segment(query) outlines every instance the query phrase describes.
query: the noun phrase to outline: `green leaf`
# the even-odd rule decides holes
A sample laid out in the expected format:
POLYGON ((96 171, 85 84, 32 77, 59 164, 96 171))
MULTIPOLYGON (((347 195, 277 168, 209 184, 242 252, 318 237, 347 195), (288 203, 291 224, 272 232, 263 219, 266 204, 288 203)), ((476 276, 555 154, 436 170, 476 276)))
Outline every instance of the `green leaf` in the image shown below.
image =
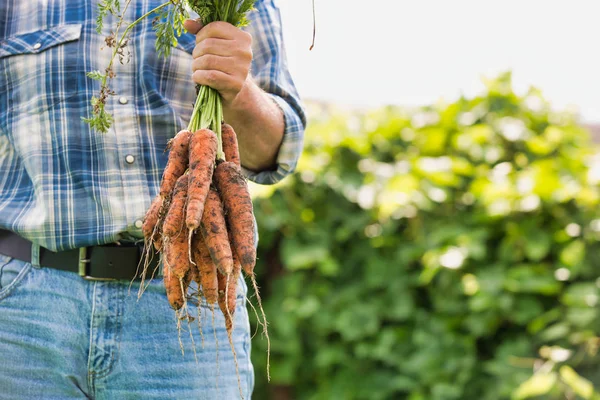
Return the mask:
POLYGON ((538 230, 533 234, 531 234, 524 237, 525 241, 525 253, 529 260, 534 261, 540 261, 545 258, 548 254, 551 248, 552 243, 552 239, 551 235, 545 232, 538 230))
POLYGON ((577 283, 570 285, 560 299, 563 304, 570 307, 594 307, 598 305, 600 298, 600 290, 595 283, 588 282, 590 283, 577 283))
POLYGON ((572 267, 576 267, 581 264, 585 257, 585 243, 581 240, 575 240, 563 248, 563 249, 560 253, 560 261, 567 266, 572 267))
POLYGON ((521 400, 544 395, 551 391, 557 382, 557 375, 554 371, 549 373, 538 373, 534 375, 529 379, 521 384, 513 394, 513 400, 521 400))
POLYGON ((593 386, 591 382, 581 377, 574 369, 567 365, 563 365, 559 370, 560 375, 563 381, 577 394, 585 399, 591 399, 594 394, 594 390, 593 386))
POLYGON ((548 295, 555 294, 559 292, 561 288, 561 283, 556 280, 552 271, 548 268, 542 266, 530 264, 523 264, 509 269, 505 282, 506 289, 513 292, 530 293, 536 293, 548 295))
POLYGON ((100 73, 102 72, 95 70, 97 71, 92 71, 87 73, 86 75, 90 78, 95 80, 100 81, 104 80, 106 78, 106 74, 100 73))

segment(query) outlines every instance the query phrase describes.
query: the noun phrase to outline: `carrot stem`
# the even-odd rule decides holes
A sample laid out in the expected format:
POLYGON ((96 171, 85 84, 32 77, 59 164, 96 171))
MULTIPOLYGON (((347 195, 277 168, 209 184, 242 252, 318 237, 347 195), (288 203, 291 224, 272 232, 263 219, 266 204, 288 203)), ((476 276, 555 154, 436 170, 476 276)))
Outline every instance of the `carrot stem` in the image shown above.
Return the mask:
POLYGON ((193 132, 202 129, 211 129, 217 136, 217 159, 225 160, 222 142, 222 132, 221 127, 223 119, 223 113, 222 100, 220 94, 214 89, 207 86, 200 86, 199 92, 196 100, 191 118, 187 129, 193 132))

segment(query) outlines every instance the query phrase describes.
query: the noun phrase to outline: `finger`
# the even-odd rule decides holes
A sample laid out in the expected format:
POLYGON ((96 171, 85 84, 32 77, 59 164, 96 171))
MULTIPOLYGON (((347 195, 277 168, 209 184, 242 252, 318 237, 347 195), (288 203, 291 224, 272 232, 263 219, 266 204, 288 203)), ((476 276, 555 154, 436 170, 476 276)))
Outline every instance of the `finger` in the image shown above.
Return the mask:
POLYGON ((238 88, 237 80, 232 76, 221 71, 213 70, 196 70, 192 76, 194 82, 201 85, 208 86, 222 93, 227 92, 232 92, 237 93, 242 87, 238 88))
POLYGON ((196 34, 202 29, 203 25, 199 20, 196 20, 189 19, 185 20, 183 25, 184 27, 189 33, 196 34))
POLYGON ((194 59, 192 62, 192 71, 204 70, 208 71, 213 70, 222 72, 226 74, 231 75, 235 72, 236 66, 233 57, 225 57, 209 54, 194 59))
POLYGON ((208 24, 201 29, 196 35, 196 44, 208 38, 212 38, 227 39, 232 40, 238 38, 240 34, 241 30, 233 25, 226 22, 221 21, 217 21, 208 24))
POLYGON ((207 38, 201 42, 196 44, 192 54, 192 58, 197 58, 209 54, 226 57, 235 55, 236 49, 231 40, 211 38, 207 38))
POLYGON ((197 44, 194 49, 192 55, 193 58, 197 58, 206 55, 215 55, 225 57, 235 57, 238 62, 245 62, 249 63, 253 60, 253 55, 251 46, 241 46, 234 41, 223 39, 208 38, 197 44))

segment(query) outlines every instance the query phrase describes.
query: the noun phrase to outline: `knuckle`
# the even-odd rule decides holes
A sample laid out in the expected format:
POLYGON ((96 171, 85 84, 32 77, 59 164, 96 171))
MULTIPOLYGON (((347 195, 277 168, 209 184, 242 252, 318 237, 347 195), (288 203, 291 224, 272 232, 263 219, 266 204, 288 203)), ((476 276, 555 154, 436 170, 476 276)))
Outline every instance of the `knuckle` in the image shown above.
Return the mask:
POLYGON ((210 70, 209 71, 205 71, 204 75, 206 80, 208 84, 213 84, 217 82, 218 82, 218 75, 216 71, 210 70))
POLYGON ((246 61, 252 61, 253 57, 253 53, 251 49, 249 48, 242 51, 241 54, 242 59, 246 61))
POLYGON ((224 21, 215 21, 214 24, 215 28, 223 29, 224 28, 230 26, 228 25, 231 25, 224 21))

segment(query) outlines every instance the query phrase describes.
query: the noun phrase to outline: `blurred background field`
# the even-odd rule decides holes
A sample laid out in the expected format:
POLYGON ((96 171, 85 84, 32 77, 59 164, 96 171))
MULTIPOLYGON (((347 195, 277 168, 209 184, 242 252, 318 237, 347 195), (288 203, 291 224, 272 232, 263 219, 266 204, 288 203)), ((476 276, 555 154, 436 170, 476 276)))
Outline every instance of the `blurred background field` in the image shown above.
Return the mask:
MULTIPOLYGON (((366 399, 451 400, 600 399, 600 323, 599 312, 600 288, 600 154, 594 132, 600 119, 599 61, 594 72, 577 61, 591 56, 582 53, 598 25, 588 26, 592 2, 562 2, 563 12, 554 2, 532 1, 508 13, 505 8, 518 3, 508 0, 486 25, 476 18, 475 27, 489 26, 488 41, 495 42, 496 17, 504 20, 505 52, 531 54, 529 64, 520 64, 517 58, 494 56, 494 48, 484 48, 466 64, 470 78, 458 72, 449 50, 437 62, 409 77, 415 87, 403 84, 414 65, 379 63, 373 69, 362 60, 348 67, 356 79, 342 78, 348 88, 344 99, 331 88, 312 87, 307 80, 341 82, 330 65, 312 64, 310 52, 310 14, 298 11, 298 18, 290 18, 292 5, 281 2, 284 25, 303 24, 303 34, 286 30, 288 54, 307 106, 309 120, 304 153, 296 173, 276 186, 252 186, 260 235, 258 277, 271 330, 271 383, 266 383, 266 344, 259 333, 253 341, 257 399, 366 399), (519 30, 520 24, 539 22, 581 39, 571 48, 559 40, 554 47, 543 43, 562 37, 554 31, 519 30), (296 62, 300 37, 307 42, 304 61, 296 62), (558 23, 571 14, 581 18, 568 29, 558 23), (389 86, 366 79, 389 72, 389 86), (419 82, 435 81, 420 92, 419 82), (453 85, 443 79, 456 76, 453 85)), ((464 7, 472 7, 473 18, 494 12, 473 1, 442 2, 424 1, 436 10, 428 29, 441 37, 445 31, 436 29, 451 20, 466 21, 464 7)), ((447 37, 442 42, 461 51, 471 42, 486 41, 462 27, 460 42, 447 37)), ((327 38, 334 31, 321 28, 315 51, 334 52, 327 38)), ((319 26, 326 25, 332 5, 317 1, 319 26)), ((424 5, 398 1, 401 10, 422 15, 424 5)), ((418 64, 421 56, 396 46, 408 64, 418 64)), ((421 36, 417 33, 406 40, 416 49, 421 36)), ((410 18, 401 13, 398 29, 410 18)))

